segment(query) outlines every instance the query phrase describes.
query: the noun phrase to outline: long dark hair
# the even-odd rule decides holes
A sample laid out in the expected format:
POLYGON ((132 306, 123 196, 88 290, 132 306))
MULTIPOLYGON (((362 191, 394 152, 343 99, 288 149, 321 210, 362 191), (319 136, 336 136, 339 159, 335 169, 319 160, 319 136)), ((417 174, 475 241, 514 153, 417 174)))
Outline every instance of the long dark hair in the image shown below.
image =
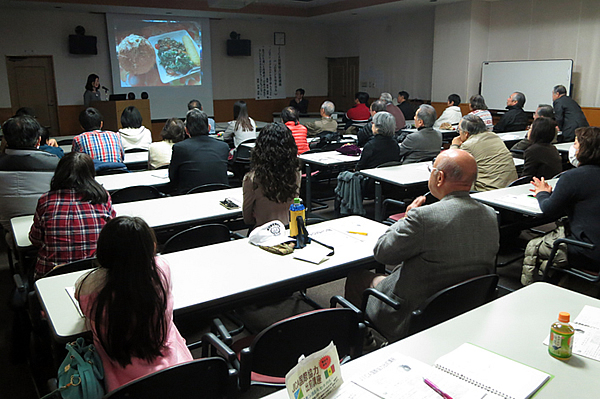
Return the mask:
POLYGON ((97 78, 98 80, 99 78, 99 76, 95 74, 90 74, 87 79, 86 86, 85 85, 86 90, 91 91, 95 91, 97 88, 94 87, 93 84, 97 78))
POLYGON ((284 125, 280 123, 267 124, 261 131, 251 154, 252 171, 254 171, 255 181, 262 186, 264 196, 270 200, 279 203, 283 203, 294 198, 297 194, 298 188, 297 179, 297 175, 299 168, 299 162, 297 156, 297 146, 290 130, 284 125))
POLYGON ((92 307, 91 318, 95 322, 98 338, 107 355, 124 367, 131 363, 133 357, 150 362, 161 356, 164 349, 168 331, 168 321, 165 313, 167 308, 168 290, 167 282, 156 264, 155 257, 156 239, 152 230, 143 219, 137 217, 121 216, 108 221, 99 235, 96 254, 98 262, 106 272, 105 283, 92 307))
POLYGON ((240 125, 242 128, 242 130, 249 131, 254 130, 250 120, 247 108, 245 101, 237 101, 234 105, 234 119, 236 120, 235 127, 236 130, 240 125))
POLYGON ((72 189, 82 196, 82 201, 89 201, 93 204, 100 204, 108 201, 109 196, 107 192, 95 179, 95 169, 93 161, 91 157, 84 153, 72 152, 67 154, 60 160, 58 164, 51 182, 50 189, 51 191, 72 189))

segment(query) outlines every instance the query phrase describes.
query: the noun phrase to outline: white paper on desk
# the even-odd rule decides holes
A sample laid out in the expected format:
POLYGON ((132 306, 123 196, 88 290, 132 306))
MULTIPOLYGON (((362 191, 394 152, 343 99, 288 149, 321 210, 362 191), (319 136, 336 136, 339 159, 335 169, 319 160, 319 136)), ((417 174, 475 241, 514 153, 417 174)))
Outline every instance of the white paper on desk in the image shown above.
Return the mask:
POLYGON ((439 399, 440 395, 424 383, 423 378, 427 378, 442 390, 453 398, 470 399, 480 399, 484 397, 489 398, 483 390, 440 371, 416 359, 395 352, 388 359, 360 377, 352 380, 352 382, 378 397, 385 399, 439 399))
POLYGON ((577 324, 594 328, 600 329, 600 308, 595 307, 587 305, 586 304, 577 317, 574 319, 573 324, 577 324))
MULTIPOLYGON (((368 236, 357 234, 347 233, 331 228, 323 228, 319 229, 310 229, 309 233, 309 237, 314 238, 323 243, 334 247, 335 248, 352 247, 366 240, 368 236)), ((353 229, 357 230, 361 230, 360 226, 352 226, 353 229)))
POLYGON ((78 301, 75 297, 75 288, 72 286, 68 287, 65 287, 65 289, 70 298, 75 306, 81 318, 85 317, 81 309, 78 301))
POLYGON ((293 258, 316 264, 319 264, 329 259, 328 255, 331 251, 331 249, 323 246, 313 241, 301 249, 295 249, 293 253, 293 258))
POLYGON ((519 195, 509 195, 498 198, 498 200, 507 203, 514 204, 522 206, 539 207, 537 199, 526 194, 519 195))

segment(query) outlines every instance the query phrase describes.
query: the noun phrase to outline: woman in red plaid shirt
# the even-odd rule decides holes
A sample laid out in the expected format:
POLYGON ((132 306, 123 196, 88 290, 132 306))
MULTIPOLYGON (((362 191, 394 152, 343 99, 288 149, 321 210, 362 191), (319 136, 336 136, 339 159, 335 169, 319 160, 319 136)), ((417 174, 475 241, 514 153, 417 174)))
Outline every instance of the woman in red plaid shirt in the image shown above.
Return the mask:
POLYGON ((38 247, 38 257, 35 270, 35 277, 39 278, 55 267, 78 260, 94 256, 96 249, 96 244, 100 231, 109 219, 113 218, 116 214, 112 207, 110 196, 106 190, 94 179, 95 175, 94 163, 89 155, 83 153, 71 152, 63 157, 59 162, 51 182, 50 191, 42 195, 38 202, 32 227, 29 234, 29 238, 34 246, 38 247))

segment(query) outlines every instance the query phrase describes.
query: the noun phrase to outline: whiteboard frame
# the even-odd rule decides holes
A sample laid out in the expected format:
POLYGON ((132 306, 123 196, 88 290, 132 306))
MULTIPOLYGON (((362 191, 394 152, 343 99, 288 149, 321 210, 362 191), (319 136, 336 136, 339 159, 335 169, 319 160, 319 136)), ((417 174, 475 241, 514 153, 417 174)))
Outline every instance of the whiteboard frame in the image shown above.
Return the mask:
POLYGON ((528 112, 534 112, 539 104, 552 104, 552 98, 551 93, 554 86, 561 84, 567 88, 567 93, 570 94, 572 81, 573 59, 551 59, 547 60, 484 61, 481 71, 480 93, 484 98, 490 110, 504 110, 506 106, 506 100, 514 91, 524 92, 526 99, 524 110, 528 112))

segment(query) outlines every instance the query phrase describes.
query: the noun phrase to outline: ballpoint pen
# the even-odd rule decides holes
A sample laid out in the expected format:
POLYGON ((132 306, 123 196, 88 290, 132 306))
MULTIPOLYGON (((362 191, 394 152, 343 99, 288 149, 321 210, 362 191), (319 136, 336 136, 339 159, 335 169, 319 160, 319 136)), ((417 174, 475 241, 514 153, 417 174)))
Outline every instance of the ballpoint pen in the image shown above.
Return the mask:
POLYGON ((445 393, 439 388, 429 380, 425 378, 423 378, 424 381, 426 385, 427 385, 431 388, 437 393, 445 399, 452 399, 452 397, 445 393))

